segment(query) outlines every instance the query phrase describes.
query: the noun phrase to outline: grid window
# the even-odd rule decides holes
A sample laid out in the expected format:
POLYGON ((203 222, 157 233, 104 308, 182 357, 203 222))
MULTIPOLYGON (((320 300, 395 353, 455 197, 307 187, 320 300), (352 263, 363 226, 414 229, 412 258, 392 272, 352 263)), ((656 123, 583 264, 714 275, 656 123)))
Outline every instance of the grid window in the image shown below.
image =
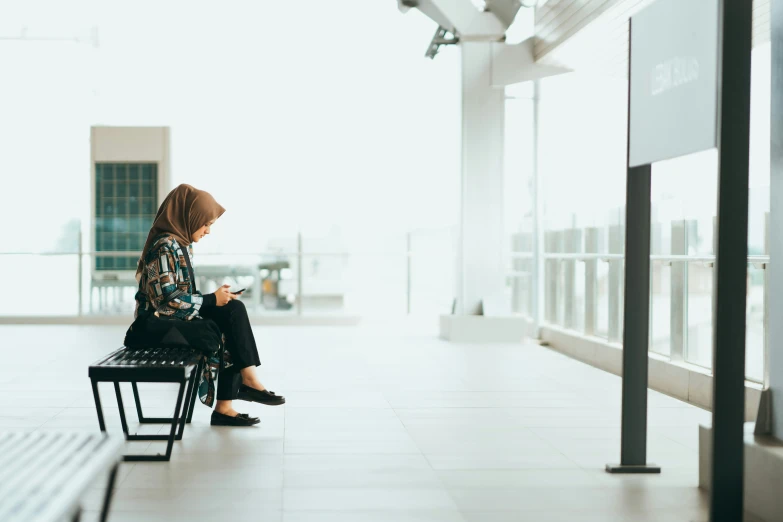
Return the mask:
POLYGON ((134 270, 146 236, 145 232, 151 228, 157 208, 158 193, 157 189, 158 175, 158 167, 156 163, 96 163, 95 188, 96 199, 95 244, 96 252, 128 251, 134 254, 129 256, 97 257, 96 262, 96 270, 134 270))

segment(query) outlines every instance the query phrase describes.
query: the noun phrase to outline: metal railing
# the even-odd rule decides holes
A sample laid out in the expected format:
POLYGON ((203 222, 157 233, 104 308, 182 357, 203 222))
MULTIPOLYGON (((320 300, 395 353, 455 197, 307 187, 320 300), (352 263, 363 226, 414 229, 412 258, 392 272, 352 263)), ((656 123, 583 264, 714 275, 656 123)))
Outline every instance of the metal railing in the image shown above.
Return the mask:
MULTIPOLYGON (((544 323, 564 327, 588 336, 600 337, 611 343, 620 343, 622 332, 624 255, 622 251, 623 228, 615 224, 607 229, 592 228, 549 231, 545 233, 546 251, 543 255, 544 323), (599 252, 599 238, 608 231, 608 252, 599 252), (582 281, 578 281, 577 268, 579 264, 584 266, 582 281), (605 326, 599 329, 598 316, 607 318, 605 326), (599 264, 604 264, 607 268, 601 270, 599 264)), ((707 324, 690 324, 689 312, 693 295, 699 295, 700 300, 711 304, 712 291, 702 289, 711 285, 711 275, 715 262, 715 255, 687 254, 689 222, 683 220, 671 223, 671 254, 651 254, 651 271, 650 284, 661 283, 657 278, 668 279, 668 288, 659 295, 651 290, 651 308, 650 349, 668 357, 673 361, 682 361, 709 367, 711 359, 702 355, 700 362, 689 356, 689 331, 696 329, 702 330, 702 341, 712 334, 707 324), (668 309, 669 332, 655 331, 653 317, 657 311, 654 305, 668 309), (657 351, 654 336, 668 333, 668 351, 657 351), (663 277, 664 268, 669 272, 663 277)), ((763 371, 753 371, 746 378, 762 383, 767 381, 767 275, 766 268, 770 261, 769 255, 748 255, 749 278, 754 270, 762 270, 762 283, 748 286, 749 296, 753 291, 756 298, 763 290, 763 307, 761 315, 761 340, 748 347, 749 366, 763 371), (757 344, 763 345, 759 351, 757 344)), ((533 253, 515 252, 510 255, 512 262, 533 259, 533 253)), ((520 271, 512 269, 507 272, 510 277, 525 277, 520 271)), ((713 324, 711 306, 709 311, 698 315, 709 317, 709 325, 713 324)), ((753 334, 758 334, 759 325, 754 322, 753 334)))
MULTIPOLYGON (((417 304, 428 309, 438 288, 447 288, 450 295, 453 286, 446 273, 441 277, 432 269, 433 265, 454 267, 454 254, 450 251, 431 250, 416 252, 412 250, 413 241, 410 232, 405 239, 404 248, 399 250, 305 250, 302 234, 295 238, 296 249, 278 249, 253 252, 195 252, 195 270, 200 282, 199 290, 209 291, 215 283, 242 278, 251 290, 248 302, 262 311, 262 265, 278 261, 287 261, 289 271, 281 285, 287 286, 285 293, 294 296, 292 308, 287 312, 302 315, 307 306, 313 306, 307 310, 335 312, 343 311, 334 299, 343 300, 348 291, 359 292, 364 303, 368 301, 369 286, 352 278, 357 272, 361 278, 372 272, 378 276, 372 282, 384 285, 378 289, 378 303, 394 300, 394 309, 411 316, 417 304), (314 274, 312 266, 318 264, 319 270, 314 274), (318 287, 308 292, 308 284, 318 287), (324 292, 336 294, 327 296, 324 292), (308 304, 317 301, 318 305, 308 304)), ((56 262, 58 274, 67 279, 72 292, 65 298, 77 301, 74 312, 58 314, 64 316, 83 316, 95 313, 94 302, 96 298, 99 316, 117 309, 123 313, 132 310, 132 296, 136 291, 135 268, 97 269, 95 260, 99 258, 128 258, 138 256, 136 251, 95 251, 79 250, 68 252, 14 252, 0 253, 0 261, 21 257, 26 259, 14 266, 24 265, 45 258, 70 258, 74 261, 56 262), (111 300, 112 306, 103 306, 111 300)), ((442 301, 446 303, 452 301, 449 295, 444 295, 442 301)), ((32 281, 31 274, 23 273, 22 277, 32 281)), ((0 310, 0 315, 17 315, 6 311, 0 310)), ((446 304, 441 307, 443 313, 449 312, 446 304)), ((26 312, 20 315, 30 316, 37 314, 26 312)), ((382 303, 379 308, 392 308, 382 303)), ((38 266, 52 264, 41 261, 38 266)))

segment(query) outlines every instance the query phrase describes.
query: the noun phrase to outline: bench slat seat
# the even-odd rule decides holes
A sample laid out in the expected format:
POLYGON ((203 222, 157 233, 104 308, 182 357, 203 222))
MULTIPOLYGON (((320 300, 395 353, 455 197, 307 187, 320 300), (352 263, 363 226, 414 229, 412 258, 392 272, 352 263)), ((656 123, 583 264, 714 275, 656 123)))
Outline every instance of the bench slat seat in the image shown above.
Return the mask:
POLYGON ((97 477, 103 472, 110 471, 109 482, 101 519, 104 520, 108 510, 122 448, 122 439, 108 437, 104 434, 57 431, 53 432, 0 432, 0 520, 7 522, 49 521, 53 522, 71 518, 78 519, 80 511, 79 503, 81 498, 97 477))
POLYGON ((184 382, 200 360, 200 354, 195 350, 184 348, 132 348, 122 347, 90 366, 89 376, 101 381, 122 382, 184 382))

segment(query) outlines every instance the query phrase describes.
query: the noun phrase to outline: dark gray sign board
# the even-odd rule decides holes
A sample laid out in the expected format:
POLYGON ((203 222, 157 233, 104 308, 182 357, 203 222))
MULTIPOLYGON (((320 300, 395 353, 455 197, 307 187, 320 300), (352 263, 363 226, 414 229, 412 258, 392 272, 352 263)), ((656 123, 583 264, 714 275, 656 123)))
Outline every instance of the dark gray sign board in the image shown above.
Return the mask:
POLYGON ((719 0, 658 0, 632 17, 631 48, 633 52, 630 67, 630 133, 629 166, 635 167, 718 147, 718 108, 719 0))

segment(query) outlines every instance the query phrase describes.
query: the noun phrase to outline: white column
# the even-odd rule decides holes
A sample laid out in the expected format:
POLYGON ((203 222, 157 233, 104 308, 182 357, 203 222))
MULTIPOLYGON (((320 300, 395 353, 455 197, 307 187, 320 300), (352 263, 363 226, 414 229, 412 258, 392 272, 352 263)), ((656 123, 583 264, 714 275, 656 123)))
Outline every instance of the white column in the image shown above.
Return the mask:
POLYGON ((532 337, 540 338, 540 329, 544 321, 545 291, 546 280, 544 255, 545 251, 545 235, 543 217, 543 184, 539 169, 539 120, 540 98, 540 80, 534 80, 533 131, 533 174, 532 178, 533 186, 533 249, 533 274, 532 279, 533 303, 532 307, 533 321, 532 337))
POLYGON ((462 123, 461 213, 460 222, 460 237, 457 256, 457 315, 472 315, 478 313, 483 300, 500 300, 504 289, 505 269, 503 259, 504 245, 503 222, 503 156, 505 95, 503 87, 492 87, 492 44, 488 42, 468 42, 461 43, 462 123))

